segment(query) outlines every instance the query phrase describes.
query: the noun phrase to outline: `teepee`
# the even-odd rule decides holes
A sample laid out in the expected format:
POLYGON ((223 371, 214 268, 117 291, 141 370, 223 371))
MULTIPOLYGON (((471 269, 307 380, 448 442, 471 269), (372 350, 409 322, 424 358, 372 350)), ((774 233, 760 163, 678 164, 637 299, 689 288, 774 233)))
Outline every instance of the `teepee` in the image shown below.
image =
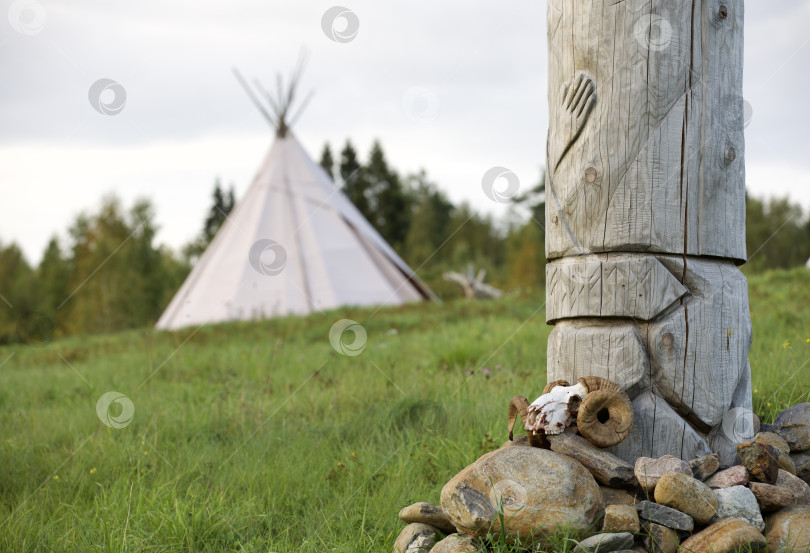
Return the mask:
POLYGON ((237 204, 156 324, 157 329, 174 329, 232 320, 262 319, 292 314, 304 314, 345 306, 392 305, 435 298, 433 294, 346 197, 323 169, 310 158, 289 128, 295 118, 289 115, 301 68, 300 64, 285 92, 280 79, 276 99, 259 87, 271 109, 265 106, 237 72, 237 76, 252 100, 275 129, 275 139, 246 194, 237 204))

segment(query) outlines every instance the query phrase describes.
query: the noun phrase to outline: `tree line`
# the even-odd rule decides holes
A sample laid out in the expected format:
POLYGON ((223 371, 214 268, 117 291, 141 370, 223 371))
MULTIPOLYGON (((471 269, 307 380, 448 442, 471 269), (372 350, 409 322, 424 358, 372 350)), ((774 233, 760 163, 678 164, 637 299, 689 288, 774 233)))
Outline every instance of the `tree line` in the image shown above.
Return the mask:
MULTIPOLYGON (((0 343, 25 342, 46 342, 53 336, 109 332, 153 325, 236 203, 232 186, 226 190, 218 180, 198 236, 177 252, 156 243, 155 209, 148 199, 139 200, 127 210, 115 196, 104 197, 97 211, 78 215, 62 237, 53 236, 36 267, 29 264, 18 245, 0 242, 0 343)), ((441 278, 446 270, 465 272, 469 266, 488 271, 487 283, 514 293, 544 286, 544 175, 513 198, 506 217, 500 220, 476 211, 467 203, 454 204, 425 171, 403 175, 390 165, 379 142, 375 142, 364 162, 348 139, 336 156, 328 143, 322 151, 320 164, 366 218, 438 295, 444 299, 460 296, 459 286, 441 278)), ((784 198, 763 200, 746 196, 748 264, 743 268, 747 273, 803 265, 810 256, 810 219, 801 207, 784 198)))

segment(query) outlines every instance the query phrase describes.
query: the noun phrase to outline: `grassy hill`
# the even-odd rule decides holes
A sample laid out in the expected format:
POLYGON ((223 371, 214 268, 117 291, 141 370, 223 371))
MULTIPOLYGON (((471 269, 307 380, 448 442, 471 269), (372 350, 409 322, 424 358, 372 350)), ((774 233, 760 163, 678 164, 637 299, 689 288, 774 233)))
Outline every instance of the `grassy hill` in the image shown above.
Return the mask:
MULTIPOLYGON (((492 302, 415 305, 389 309, 354 309, 252 324, 236 323, 170 333, 141 330, 106 336, 67 339, 43 346, 0 347, 0 551, 172 551, 323 552, 389 551, 402 525, 395 515, 401 507, 416 501, 438 502, 440 489, 456 472, 506 439, 504 418, 508 401, 516 392, 535 398, 545 384, 546 327, 542 295, 492 302), (354 319, 366 329, 368 340, 360 356, 341 355, 329 344, 330 327, 340 319, 354 319), (135 410, 132 422, 119 430, 102 424, 96 412, 97 399, 112 390, 130 398, 135 410)), ((766 422, 785 406, 810 399, 810 272, 802 269, 754 276, 749 281, 754 340, 751 352, 755 409, 766 422)))

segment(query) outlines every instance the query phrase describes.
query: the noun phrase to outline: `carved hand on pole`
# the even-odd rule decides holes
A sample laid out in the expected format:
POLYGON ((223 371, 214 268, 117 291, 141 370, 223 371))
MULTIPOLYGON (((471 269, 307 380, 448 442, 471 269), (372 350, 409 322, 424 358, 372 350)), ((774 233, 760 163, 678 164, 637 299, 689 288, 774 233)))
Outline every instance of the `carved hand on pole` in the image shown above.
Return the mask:
POLYGON ((734 443, 752 436, 750 369, 747 359, 751 336, 746 280, 736 266, 745 261, 744 136, 737 117, 729 117, 729 110, 741 110, 743 27, 743 3, 718 0, 601 0, 585 3, 574 0, 550 0, 548 23, 549 57, 549 107, 547 233, 547 321, 554 326, 548 346, 548 381, 594 375, 619 383, 633 401, 636 422, 630 437, 612 450, 627 460, 671 454, 687 460, 714 449, 728 463, 735 461, 734 443))

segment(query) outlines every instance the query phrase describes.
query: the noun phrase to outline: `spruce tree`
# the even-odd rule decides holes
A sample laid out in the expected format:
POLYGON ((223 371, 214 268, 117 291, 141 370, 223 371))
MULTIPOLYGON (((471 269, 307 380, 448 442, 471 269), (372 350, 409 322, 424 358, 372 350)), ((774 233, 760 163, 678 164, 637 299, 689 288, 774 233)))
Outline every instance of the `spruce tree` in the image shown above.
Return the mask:
POLYGON ((70 293, 69 285, 70 273, 70 267, 69 260, 64 256, 57 239, 54 235, 48 244, 36 272, 37 302, 37 310, 45 316, 50 317, 56 327, 61 328, 61 314, 57 308, 67 299, 70 293))
POLYGON ((370 203, 372 215, 369 219, 382 236, 396 249, 403 245, 409 229, 411 216, 412 199, 406 192, 397 173, 389 167, 383 151, 379 141, 375 141, 365 168, 365 176, 369 183, 370 203))
POLYGON ((341 153, 341 157, 339 170, 341 179, 343 192, 361 213, 365 217, 370 220, 372 213, 368 195, 368 187, 364 172, 357 157, 356 151, 348 139, 341 153))
POLYGON ((326 171, 330 178, 334 180, 334 159, 330 147, 327 142, 324 146, 321 156, 320 162, 320 166, 326 171))
POLYGON ((233 185, 227 194, 223 192, 219 178, 215 182, 213 194, 213 203, 205 220, 202 236, 205 245, 209 244, 234 207, 235 202, 233 185))
POLYGON ((437 261, 442 258, 442 254, 434 255, 448 235, 448 226, 454 206, 427 178, 426 172, 422 171, 408 178, 409 188, 413 189, 414 205, 411 223, 406 236, 403 254, 407 261, 414 266, 419 266, 430 261, 430 266, 435 266, 437 261))

